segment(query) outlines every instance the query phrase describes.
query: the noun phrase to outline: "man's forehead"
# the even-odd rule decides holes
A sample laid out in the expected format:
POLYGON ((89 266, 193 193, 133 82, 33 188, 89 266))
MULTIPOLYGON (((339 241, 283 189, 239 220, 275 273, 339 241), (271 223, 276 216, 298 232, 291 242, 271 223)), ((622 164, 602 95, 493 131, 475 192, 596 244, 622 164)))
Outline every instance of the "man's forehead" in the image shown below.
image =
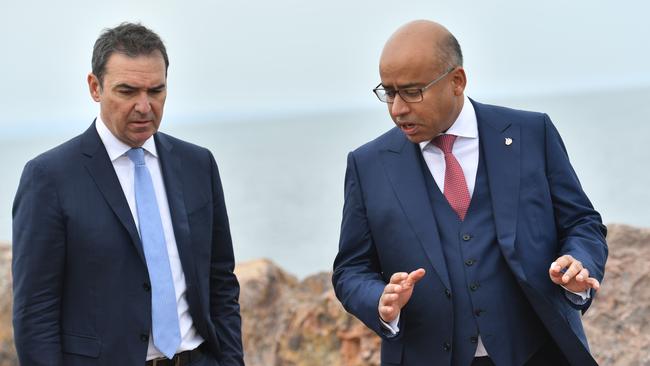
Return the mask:
POLYGON ((105 79, 110 81, 111 86, 126 85, 136 88, 151 88, 166 84, 166 69, 163 57, 145 55, 133 57, 117 53, 111 55, 106 65, 105 79))
POLYGON ((393 60, 390 62, 382 62, 380 65, 380 76, 382 83, 385 87, 389 86, 402 88, 420 86, 429 81, 437 72, 438 67, 432 58, 401 58, 403 59, 393 60))

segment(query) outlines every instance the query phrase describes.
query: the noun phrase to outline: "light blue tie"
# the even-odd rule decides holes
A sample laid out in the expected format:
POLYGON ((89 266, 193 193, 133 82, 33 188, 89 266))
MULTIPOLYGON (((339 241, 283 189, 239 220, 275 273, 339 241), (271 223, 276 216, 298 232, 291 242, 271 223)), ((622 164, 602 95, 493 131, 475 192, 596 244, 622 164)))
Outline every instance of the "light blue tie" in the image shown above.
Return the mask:
POLYGON ((181 341, 175 292, 169 259, 166 246, 160 214, 150 173, 144 161, 144 150, 140 148, 133 148, 126 153, 135 166, 135 196, 141 239, 151 284, 152 294, 152 325, 153 343, 166 357, 172 359, 181 341))

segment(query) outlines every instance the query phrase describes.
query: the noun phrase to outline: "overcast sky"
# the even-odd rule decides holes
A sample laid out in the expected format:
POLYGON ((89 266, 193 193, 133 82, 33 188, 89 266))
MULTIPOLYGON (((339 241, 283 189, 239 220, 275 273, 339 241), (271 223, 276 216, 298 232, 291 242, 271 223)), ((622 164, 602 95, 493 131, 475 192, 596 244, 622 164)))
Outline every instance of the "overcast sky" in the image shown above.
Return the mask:
POLYGON ((203 1, 26 1, 3 1, 0 10, 0 136, 30 133, 48 126, 77 132, 86 127, 98 110, 88 95, 86 83, 93 43, 102 29, 125 21, 140 21, 160 34, 166 43, 170 57, 169 90, 165 123, 182 123, 188 121, 225 120, 299 111, 364 108, 376 102, 369 90, 378 83, 378 58, 385 40, 400 25, 410 20, 424 18, 436 20, 447 26, 458 38, 464 50, 471 97, 486 98, 536 93, 554 93, 650 85, 649 3, 642 1, 458 1, 351 1, 331 0, 318 2, 301 0, 203 1))

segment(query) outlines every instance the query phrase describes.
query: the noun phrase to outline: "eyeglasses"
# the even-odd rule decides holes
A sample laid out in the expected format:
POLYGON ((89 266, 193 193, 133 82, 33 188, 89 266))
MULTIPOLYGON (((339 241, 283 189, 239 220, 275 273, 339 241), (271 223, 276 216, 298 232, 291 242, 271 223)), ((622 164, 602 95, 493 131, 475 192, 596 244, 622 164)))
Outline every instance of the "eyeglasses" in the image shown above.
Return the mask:
POLYGON ((421 88, 390 89, 385 89, 381 83, 374 88, 373 91, 380 101, 387 103, 393 103, 396 96, 398 94, 404 102, 411 103, 421 102, 423 99, 423 92, 435 84, 446 76, 456 68, 452 66, 444 73, 437 78, 421 88))

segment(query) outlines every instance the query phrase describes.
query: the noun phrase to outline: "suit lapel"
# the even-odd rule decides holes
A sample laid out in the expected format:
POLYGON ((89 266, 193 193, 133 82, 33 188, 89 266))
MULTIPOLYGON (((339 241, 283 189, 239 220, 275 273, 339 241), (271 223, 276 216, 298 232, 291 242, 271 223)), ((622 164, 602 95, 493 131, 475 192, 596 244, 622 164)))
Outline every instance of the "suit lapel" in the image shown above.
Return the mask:
POLYGON ((89 129, 81 136, 82 152, 87 158, 85 166, 103 196, 121 223, 130 235, 133 244, 142 261, 146 263, 139 235, 131 212, 112 164, 93 123, 89 129))
POLYGON ((506 259, 514 273, 522 280, 526 280, 525 273, 516 255, 515 244, 516 231, 517 227, 518 201, 520 185, 520 166, 521 144, 519 127, 499 118, 499 116, 490 115, 490 111, 485 106, 472 101, 476 111, 480 142, 484 156, 492 203, 493 213, 498 242, 506 259))
POLYGON ((387 149, 379 152, 387 175, 404 213, 408 219, 423 249, 441 281, 449 289, 450 283, 437 228, 437 224, 429 201, 425 182, 422 176, 421 169, 416 149, 412 145, 399 130, 393 130, 392 138, 387 149))
POLYGON ((189 289, 194 282, 194 258, 192 254, 191 239, 188 217, 185 202, 183 180, 184 174, 182 170, 181 160, 178 154, 173 153, 174 146, 168 137, 160 132, 155 135, 156 146, 160 159, 160 164, 169 206, 173 229, 181 262, 185 276, 186 283, 189 289))

